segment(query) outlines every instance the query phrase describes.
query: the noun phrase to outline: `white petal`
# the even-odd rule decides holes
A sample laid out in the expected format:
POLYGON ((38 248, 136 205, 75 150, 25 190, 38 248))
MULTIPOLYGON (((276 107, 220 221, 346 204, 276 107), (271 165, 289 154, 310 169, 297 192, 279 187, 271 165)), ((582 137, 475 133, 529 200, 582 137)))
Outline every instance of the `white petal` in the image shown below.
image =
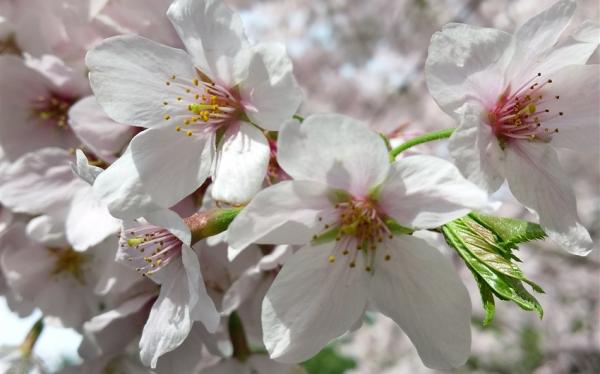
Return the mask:
POLYGON ((392 164, 391 171, 379 190, 378 200, 383 210, 400 224, 404 226, 422 228, 430 228, 437 227, 467 214, 472 210, 481 208, 487 204, 487 197, 486 193, 464 178, 456 167, 449 162, 435 157, 423 155, 417 155, 404 158, 392 164))
POLYGON ((541 144, 530 142, 514 143, 507 149, 506 177, 511 191, 519 201, 539 214, 540 220, 540 225, 544 228, 550 239, 569 252, 579 255, 586 255, 591 251, 593 243, 588 232, 579 222, 575 197, 570 181, 560 166, 556 152, 547 144, 541 144))
POLYGON ((246 113, 253 122, 259 126, 269 130, 278 131, 286 120, 291 119, 300 105, 302 98, 302 93, 294 77, 292 62, 288 56, 284 45, 275 43, 263 43, 252 48, 252 57, 247 68, 247 76, 242 79, 240 85, 240 91, 243 102, 250 104, 246 108, 246 113))
POLYGON ((117 233, 121 225, 119 220, 111 216, 106 205, 99 200, 94 194, 91 185, 79 190, 73 198, 71 202, 66 221, 66 235, 73 248, 77 250, 85 250, 92 246, 96 245, 110 235, 117 233))
POLYGON ((594 153, 598 155, 600 139, 600 65, 574 65, 565 67, 551 76, 552 83, 546 85, 547 89, 542 92, 551 102, 547 103, 550 113, 551 119, 542 121, 542 126, 552 131, 559 128, 559 133, 553 135, 551 145, 571 149, 579 153, 594 153), (554 98, 559 95, 558 101, 554 98), (564 115, 559 115, 560 111, 564 115))
POLYGON ((177 0, 172 3, 167 12, 169 18, 193 59, 195 65, 209 76, 213 73, 216 77, 226 81, 218 83, 231 83, 231 61, 240 50, 248 45, 240 17, 230 9, 222 0, 177 0))
POLYGON ((409 337, 417 349, 420 356, 426 366, 438 369, 448 369, 460 366, 465 363, 470 353, 471 335, 470 329, 471 305, 468 293, 450 261, 424 240, 407 236, 395 237, 390 261, 384 261, 383 251, 379 251, 369 289, 372 301, 379 311, 393 319, 409 337))
POLYGON ((115 160, 117 155, 124 149, 128 141, 133 135, 134 131, 133 127, 115 122, 108 117, 104 112, 93 96, 89 96, 80 100, 70 108, 68 116, 69 118, 69 125, 77 137, 84 143, 87 148, 100 158, 106 161, 111 162, 115 160))
POLYGON ((265 346, 274 360, 289 363, 300 362, 310 358, 317 353, 330 341, 348 331, 361 316, 367 301, 366 286, 366 272, 362 270, 363 266, 352 268, 342 262, 329 263, 328 258, 335 243, 314 247, 310 246, 303 247, 290 258, 276 277, 263 302, 262 311, 262 321, 265 346))
POLYGON ((113 37, 105 40, 89 52, 86 57, 86 62, 90 72, 89 76, 91 85, 97 100, 107 114, 114 120, 121 123, 149 127, 180 122, 179 115, 187 115, 187 104, 176 106, 176 112, 166 111, 176 104, 175 98, 185 92, 179 83, 165 84, 174 76, 184 79, 192 89, 192 79, 196 78, 196 72, 189 56, 184 51, 159 44, 138 36, 130 35, 113 37), (166 114, 172 115, 170 120, 163 119, 166 114), (170 102, 170 106, 163 106, 164 101, 170 102))
POLYGON ((120 353, 134 337, 138 335, 140 330, 143 326, 145 314, 147 315, 147 310, 143 307, 155 296, 152 294, 141 294, 124 302, 117 307, 106 312, 98 315, 85 323, 83 327, 85 338, 79 348, 78 352, 82 358, 87 359, 103 354, 107 355, 120 353))
POLYGON ((576 2, 572 0, 562 0, 530 19, 516 31, 514 40, 515 46, 515 51, 514 56, 511 62, 511 68, 508 74, 511 78, 519 82, 531 78, 539 72, 535 71, 536 62, 540 60, 540 56, 545 55, 548 51, 552 49, 564 30, 568 25, 575 11, 576 6, 576 2))
POLYGON ((278 143, 278 162, 285 171, 295 179, 315 181, 348 191, 356 196, 365 196, 370 188, 382 181, 385 177, 389 168, 389 158, 387 149, 384 142, 379 135, 371 130, 364 124, 351 118, 335 114, 323 114, 308 116, 301 125, 294 121, 290 121, 285 124, 279 136, 278 143))
POLYGON ((55 208, 65 207, 78 189, 86 185, 83 181, 73 175, 70 166, 71 156, 67 150, 56 148, 46 148, 27 153, 16 161, 4 168, 0 176, 0 201, 15 212, 21 212, 33 214, 48 213, 55 208))
POLYGON ((259 192, 234 220, 228 230, 228 241, 231 248, 238 252, 245 248, 252 243, 271 244, 295 244, 302 245, 308 243, 312 237, 323 226, 317 221, 317 216, 326 209, 333 209, 333 204, 327 199, 328 187, 318 183, 303 181, 284 181, 259 192))
POLYGON ((497 139, 492 132, 490 126, 483 122, 483 111, 476 106, 464 105, 458 112, 460 123, 450 138, 448 144, 449 152, 460 171, 469 180, 490 193, 495 192, 504 182, 503 171, 504 153, 498 144, 497 139))
POLYGON ((96 178, 103 170, 102 168, 92 165, 90 165, 87 158, 81 149, 76 149, 76 164, 71 163, 71 168, 76 175, 87 183, 92 186, 96 178))
POLYGON ((436 32, 431 39, 425 69, 428 89, 435 100, 446 113, 451 114, 468 100, 479 100, 485 105, 495 102, 504 85, 503 73, 508 59, 511 36, 503 31, 489 28, 483 28, 462 24, 450 24, 445 26, 441 32, 436 32))
POLYGON ((541 71, 544 76, 552 76, 553 73, 569 65, 582 65, 586 63, 597 48, 600 41, 600 26, 592 21, 586 20, 579 26, 570 39, 549 51, 546 55, 539 58, 539 64, 532 68, 531 73, 536 74, 541 71))
POLYGON ((190 311, 192 320, 202 322, 208 331, 213 334, 217 329, 220 321, 220 317, 212 300, 209 296, 206 290, 204 281, 201 273, 197 255, 189 246, 183 244, 182 249, 182 259, 188 282, 190 311))
POLYGON ((153 204, 163 207, 170 207, 198 188, 203 183, 210 173, 213 149, 212 144, 212 135, 199 135, 189 137, 169 127, 158 127, 145 130, 134 137, 128 149, 120 158, 98 177, 94 185, 94 190, 108 206, 112 214, 121 218, 143 216, 142 210, 150 211, 153 204))
POLYGON ((260 189, 266 174, 270 156, 270 148, 263 133, 255 127, 246 123, 242 123, 239 128, 233 127, 227 130, 218 149, 216 169, 212 190, 213 199, 234 204, 243 204, 248 202, 260 189))
POLYGON ((181 261, 174 261, 161 271, 172 274, 166 278, 166 282, 162 284, 159 296, 153 306, 148 319, 144 327, 139 345, 141 361, 147 366, 156 367, 157 360, 162 355, 175 349, 183 343, 190 331, 193 322, 190 315, 188 280, 181 261))

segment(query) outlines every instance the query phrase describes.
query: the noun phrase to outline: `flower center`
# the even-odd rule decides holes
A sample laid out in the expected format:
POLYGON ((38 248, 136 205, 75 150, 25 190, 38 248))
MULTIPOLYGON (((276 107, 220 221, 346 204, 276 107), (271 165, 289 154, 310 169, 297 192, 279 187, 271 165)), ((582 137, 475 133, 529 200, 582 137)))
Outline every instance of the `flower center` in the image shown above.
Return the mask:
POLYGON ((120 249, 126 254, 128 262, 139 272, 144 276, 151 275, 168 265, 172 260, 180 255, 182 247, 182 242, 167 230, 150 224, 144 224, 140 226, 132 229, 122 230, 119 243, 120 249))
POLYGON ((334 211, 323 217, 319 216, 318 221, 325 222, 323 234, 313 236, 314 242, 335 238, 336 244, 328 259, 329 263, 334 263, 340 254, 345 257, 349 256, 349 267, 355 268, 357 256, 362 255, 365 260, 365 270, 369 272, 373 271, 376 250, 382 246, 386 252, 384 259, 388 262, 391 258, 386 240, 393 238, 393 234, 385 223, 384 216, 379 212, 375 203, 369 199, 359 199, 351 198, 350 200, 336 204, 334 211))
POLYGON ((213 82, 199 70, 197 77, 190 79, 180 78, 173 74, 165 83, 167 86, 181 90, 179 94, 174 97, 167 98, 162 104, 165 109, 164 121, 174 120, 175 130, 189 136, 209 130, 214 130, 228 123, 240 115, 241 111, 240 101, 236 92, 213 82), (178 109, 187 106, 187 115, 176 114, 172 108, 178 109))
POLYGON ((544 126, 544 122, 565 114, 551 110, 552 104, 561 98, 557 95, 551 96, 545 94, 545 87, 552 83, 552 79, 542 78, 542 73, 538 74, 513 92, 510 84, 500 97, 494 107, 488 111, 488 119, 494 133, 498 139, 502 148, 509 142, 515 140, 521 140, 550 142, 553 135, 559 132, 558 128, 551 129, 544 126))
POLYGON ((84 267, 87 261, 87 256, 83 253, 77 252, 70 248, 47 248, 50 254, 55 257, 55 262, 51 274, 57 276, 63 274, 71 274, 76 280, 82 284, 85 284, 85 271, 84 267))
POLYGON ((42 95, 32 102, 32 109, 34 116, 38 118, 43 123, 63 129, 68 129, 67 122, 69 109, 75 100, 66 98, 50 93, 45 96, 42 95))

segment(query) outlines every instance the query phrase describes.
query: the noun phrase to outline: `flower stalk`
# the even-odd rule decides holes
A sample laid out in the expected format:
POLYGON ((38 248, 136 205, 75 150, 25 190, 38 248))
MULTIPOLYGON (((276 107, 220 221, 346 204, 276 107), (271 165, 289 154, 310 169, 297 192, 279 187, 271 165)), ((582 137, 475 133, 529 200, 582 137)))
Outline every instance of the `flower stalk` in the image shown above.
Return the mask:
POLYGON ((203 239, 220 233, 226 230, 229 226, 229 225, 242 209, 242 207, 235 207, 233 208, 216 208, 206 211, 197 213, 184 219, 185 222, 190 229, 192 236, 191 244, 194 244, 203 239))
POLYGON ((242 322, 239 316, 235 311, 229 317, 228 325, 229 331, 230 340, 232 344, 233 348, 233 356, 239 361, 244 362, 247 360, 251 353, 246 337, 245 330, 242 322))
POLYGON ((428 142, 442 139, 447 138, 451 136, 455 129, 450 127, 449 129, 445 129, 436 131, 419 136, 412 139, 396 147, 390 151, 391 157, 395 159, 400 153, 414 146, 428 142))
POLYGON ((23 356, 23 357, 27 358, 31 356, 34 347, 37 341, 43 330, 44 326, 43 317, 40 317, 32 327, 28 333, 25 339, 19 348, 23 356))

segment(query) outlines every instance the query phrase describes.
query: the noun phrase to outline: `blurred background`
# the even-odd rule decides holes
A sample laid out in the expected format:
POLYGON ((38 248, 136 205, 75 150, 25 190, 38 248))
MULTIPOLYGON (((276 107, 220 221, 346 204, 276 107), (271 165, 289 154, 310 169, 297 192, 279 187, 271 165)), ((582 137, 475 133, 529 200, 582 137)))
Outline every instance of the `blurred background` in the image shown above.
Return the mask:
MULTIPOLYGON (((461 22, 513 31, 516 27, 554 2, 543 0, 340 0, 318 1, 298 0, 272 1, 228 0, 229 4, 240 12, 250 38, 255 41, 279 41, 285 43, 293 59, 296 76, 307 97, 299 113, 305 115, 318 112, 337 112, 361 119, 379 131, 402 139, 429 131, 453 126, 451 119, 441 111, 429 96, 424 81, 423 68, 431 35, 448 22, 461 22)), ((600 253, 596 250, 586 258, 571 256, 547 243, 521 247, 522 268, 527 276, 542 286, 547 293, 537 296, 545 311, 543 320, 511 303, 498 301, 496 318, 490 326, 482 328, 483 313, 478 290, 470 273, 460 261, 456 261, 457 267, 470 291, 473 304, 473 339, 471 360, 458 373, 600 373, 600 253)), ((385 317, 373 314, 359 330, 342 338, 303 366, 311 373, 431 373, 422 364, 411 344, 396 325, 385 317)), ((563 154, 563 164, 570 175, 578 198, 580 218, 596 242, 600 239, 600 161, 581 153, 563 154)), ((53 370, 60 368, 64 362, 77 362, 77 348, 80 338, 76 332, 56 327, 45 330, 36 349, 37 355, 53 370)), ((18 345, 40 314, 21 319, 10 311, 3 299, 0 303, 0 346, 18 345)), ((514 200, 507 189, 503 188, 494 196, 501 204, 499 215, 536 220, 514 200)), ((587 18, 600 22, 600 2, 593 0, 581 0, 571 28, 587 18)), ((417 151, 446 156, 445 143, 441 142, 420 147, 417 151)), ((9 0, 0 0, 0 26, 10 24, 9 0)), ((589 63, 598 63, 600 59, 597 51, 589 63)), ((6 37, 9 32, 0 27, 6 37)), ((108 0, 117 3, 125 0, 108 0)))

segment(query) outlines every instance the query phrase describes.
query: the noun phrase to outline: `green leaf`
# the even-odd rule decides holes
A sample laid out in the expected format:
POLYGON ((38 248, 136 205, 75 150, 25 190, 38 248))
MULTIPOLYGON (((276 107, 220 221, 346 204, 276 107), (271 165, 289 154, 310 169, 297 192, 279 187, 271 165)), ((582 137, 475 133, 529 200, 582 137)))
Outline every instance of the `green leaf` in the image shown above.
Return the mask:
POLYGON ((327 346, 315 356, 301 365, 306 369, 308 374, 340 374, 344 373, 348 370, 356 367, 356 361, 350 358, 340 355, 333 346, 327 346))
POLYGON ((482 325, 485 326, 489 325, 492 321, 494 317, 495 313, 495 303, 492 290, 478 274, 474 272, 473 273, 479 289, 482 300, 483 307, 485 312, 485 316, 482 325))
POLYGON ((451 222, 442 227, 442 231, 446 240, 450 246, 454 248, 474 275, 479 287, 485 312, 484 325, 490 323, 494 315, 495 309, 493 294, 502 300, 511 300, 523 309, 530 311, 536 311, 541 318, 543 314, 542 308, 538 301, 525 289, 522 282, 530 283, 535 291, 542 291, 539 286, 525 277, 522 272, 511 260, 512 256, 510 250, 499 245, 502 239, 494 232, 485 227, 471 217, 467 216, 451 222))
POLYGON ((472 219, 468 217, 461 218, 463 219, 453 221, 450 224, 464 243, 467 249, 482 262, 494 270, 510 277, 522 280, 524 276, 520 268, 510 261, 510 253, 500 246, 495 243, 499 240, 495 237, 494 233, 482 226, 472 219))
POLYGON ((485 215, 480 213, 472 212, 469 216, 496 234, 501 240, 501 245, 510 248, 514 248, 517 244, 529 241, 542 239, 546 238, 546 234, 543 230, 540 225, 523 220, 485 215))

